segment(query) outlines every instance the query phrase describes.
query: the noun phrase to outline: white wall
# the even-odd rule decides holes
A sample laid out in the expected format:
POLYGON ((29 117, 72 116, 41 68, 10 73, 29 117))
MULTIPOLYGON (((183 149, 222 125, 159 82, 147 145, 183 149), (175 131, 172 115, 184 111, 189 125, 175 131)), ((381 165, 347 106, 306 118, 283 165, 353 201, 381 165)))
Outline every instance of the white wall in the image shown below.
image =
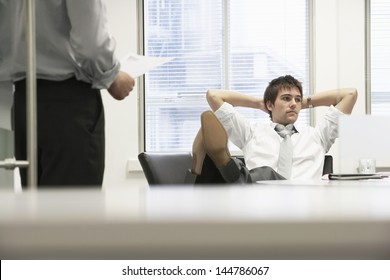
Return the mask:
MULTIPOLYGON (((0 82, 0 161, 4 161, 6 159, 12 158, 14 153, 13 136, 10 125, 11 117, 10 107, 12 102, 12 83, 8 82, 0 82)), ((0 168, 0 190, 5 189, 12 189, 14 182, 14 173, 10 170, 0 168)))
MULTIPOLYGON (((0 129, 0 161, 4 161, 6 159, 12 158, 13 156, 13 133, 9 130, 1 128, 0 129)), ((10 170, 2 169, 1 167, 0 172, 0 190, 7 189, 12 189, 14 184, 14 173, 10 170)))
MULTIPOLYGON (((315 12, 314 18, 315 26, 315 91, 319 91, 341 87, 356 87, 359 93, 359 97, 356 105, 353 114, 365 114, 365 11, 365 0, 314 0, 315 12)), ((137 99, 137 93, 135 89, 131 97, 121 102, 115 101, 108 96, 104 99, 106 108, 106 139, 107 143, 106 156, 106 169, 104 187, 131 186, 137 184, 146 184, 143 174, 139 172, 127 173, 127 165, 129 158, 134 164, 137 160, 139 143, 137 99)), ((107 0, 112 31, 117 40, 118 46, 118 53, 120 57, 129 51, 137 52, 137 21, 136 0, 107 0)), ((337 155, 338 147, 337 142, 330 152, 334 156, 335 172, 338 168, 337 155)), ((324 111, 316 109, 316 120, 323 115, 324 111)))
MULTIPOLYGON (((360 115, 365 114, 365 96, 366 92, 365 87, 365 0, 315 0, 315 7, 315 82, 316 92, 333 88, 350 87, 354 87, 358 89, 359 96, 353 112, 354 115, 360 115)), ((337 141, 330 151, 334 158, 334 171, 339 173, 338 150, 338 144, 337 141)), ((316 114, 315 118, 318 119, 322 117, 326 109, 316 109, 316 114)))
MULTIPOLYGON (((122 101, 115 101, 105 90, 103 93, 103 99, 105 107, 106 127, 106 166, 103 186, 111 188, 143 184, 148 185, 140 167, 138 172, 127 172, 127 164, 129 160, 133 163, 138 163, 137 156, 139 152, 139 129, 138 125, 139 121, 138 106, 138 89, 136 80, 136 86, 128 98, 122 101)), ((117 42, 117 54, 120 59, 130 52, 137 53, 138 39, 137 8, 136 6, 137 0, 106 0, 111 31, 117 42)))

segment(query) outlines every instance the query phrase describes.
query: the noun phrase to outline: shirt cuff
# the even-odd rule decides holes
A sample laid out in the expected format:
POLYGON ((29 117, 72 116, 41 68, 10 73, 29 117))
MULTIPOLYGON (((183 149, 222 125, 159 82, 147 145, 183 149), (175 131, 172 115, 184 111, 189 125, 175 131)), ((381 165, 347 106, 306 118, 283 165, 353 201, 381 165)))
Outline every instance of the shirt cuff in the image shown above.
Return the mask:
POLYGON ((331 105, 328 110, 326 117, 334 123, 338 123, 339 117, 342 116, 346 115, 337 108, 332 105, 331 105))
POLYGON ((220 107, 219 109, 214 112, 218 119, 222 121, 223 120, 229 118, 229 117, 234 111, 233 107, 230 103, 224 102, 220 107))

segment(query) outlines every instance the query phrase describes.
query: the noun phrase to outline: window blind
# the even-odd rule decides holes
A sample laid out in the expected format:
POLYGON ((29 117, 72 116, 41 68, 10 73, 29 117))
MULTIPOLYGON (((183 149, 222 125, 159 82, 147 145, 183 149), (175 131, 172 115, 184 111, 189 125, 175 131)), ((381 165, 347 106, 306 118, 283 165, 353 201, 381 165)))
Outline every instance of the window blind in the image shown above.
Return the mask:
MULTIPOLYGON (((145 77, 144 95, 145 117, 145 150, 165 152, 176 151, 190 151, 196 134, 200 127, 200 114, 209 108, 205 96, 207 89, 228 89, 255 95, 262 96, 269 81, 279 76, 289 74, 303 82, 305 96, 309 92, 309 55, 308 42, 309 16, 307 0, 275 0, 271 1, 231 0, 144 0, 144 55, 153 56, 174 57, 172 61, 148 73, 145 77)), ((269 122, 269 115, 254 109, 240 108, 240 112, 253 121, 269 122)), ((309 114, 303 110, 297 123, 309 124, 309 114)))
POLYGON ((370 59, 371 69, 370 73, 371 77, 371 115, 390 115, 390 85, 389 81, 390 73, 390 1, 386 0, 371 0, 371 5, 370 9, 371 13, 371 29, 370 33, 371 40, 370 45, 371 43, 370 51, 371 49, 370 59))

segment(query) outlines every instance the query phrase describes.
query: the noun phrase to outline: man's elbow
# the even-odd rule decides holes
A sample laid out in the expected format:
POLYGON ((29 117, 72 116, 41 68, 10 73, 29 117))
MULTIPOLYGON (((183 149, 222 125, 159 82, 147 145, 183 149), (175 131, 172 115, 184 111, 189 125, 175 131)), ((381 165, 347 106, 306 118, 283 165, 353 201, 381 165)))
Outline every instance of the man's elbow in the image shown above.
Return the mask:
POLYGON ((356 88, 352 88, 349 94, 349 99, 350 97, 351 102, 353 105, 354 106, 357 100, 358 94, 358 92, 356 88))
POLYGON ((350 95, 352 99, 356 101, 358 96, 358 92, 356 88, 352 88, 350 93, 348 94, 350 95))
POLYGON ((211 89, 207 90, 206 94, 206 98, 209 103, 210 101, 211 100, 216 99, 216 92, 213 90, 209 90, 211 89))
POLYGON ((357 100, 358 94, 357 89, 355 88, 350 88, 352 89, 348 89, 348 90, 340 102, 336 107, 338 107, 343 112, 346 114, 351 114, 357 100))
POLYGON ((212 109, 214 111, 218 110, 221 105, 223 104, 223 100, 220 95, 219 95, 217 90, 207 90, 206 94, 206 98, 208 103, 212 109))

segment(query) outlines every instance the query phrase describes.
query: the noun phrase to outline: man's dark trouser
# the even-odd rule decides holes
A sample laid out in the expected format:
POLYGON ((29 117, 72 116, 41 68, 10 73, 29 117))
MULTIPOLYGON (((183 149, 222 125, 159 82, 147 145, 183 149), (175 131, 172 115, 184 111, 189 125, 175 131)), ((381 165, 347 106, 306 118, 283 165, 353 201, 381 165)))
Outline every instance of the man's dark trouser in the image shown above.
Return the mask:
POLYGON ((266 166, 255 168, 249 171, 244 164, 240 159, 232 159, 226 167, 218 169, 214 163, 208 155, 206 155, 203 164, 201 175, 197 176, 194 184, 224 184, 228 183, 241 184, 246 184, 255 183, 256 181, 271 180, 285 180, 285 178, 279 174, 270 167, 266 166))
MULTIPOLYGON (((90 84, 71 78, 67 80, 59 81, 37 80, 37 123, 38 145, 37 149, 38 159, 38 186, 101 186, 103 180, 105 152, 104 110, 100 90, 92 89, 90 84)), ((15 82, 14 105, 15 155, 17 160, 26 160, 26 89, 25 80, 15 82)), ((22 185, 25 186, 27 182, 27 169, 20 169, 22 185)))

